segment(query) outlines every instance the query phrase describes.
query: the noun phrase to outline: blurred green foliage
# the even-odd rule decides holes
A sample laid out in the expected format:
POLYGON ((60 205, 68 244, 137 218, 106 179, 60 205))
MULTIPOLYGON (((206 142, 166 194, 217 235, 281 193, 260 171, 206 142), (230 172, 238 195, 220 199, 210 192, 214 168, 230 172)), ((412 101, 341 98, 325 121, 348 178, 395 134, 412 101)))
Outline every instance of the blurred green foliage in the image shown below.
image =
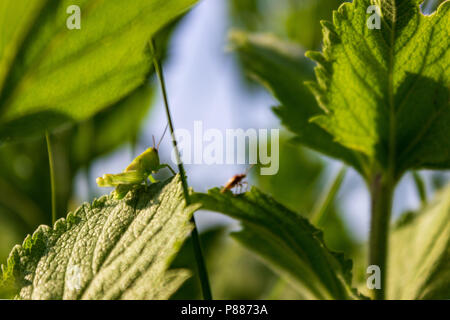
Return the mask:
POLYGON ((230 0, 229 8, 231 17, 231 23, 233 27, 253 32, 262 33, 270 32, 286 40, 290 40, 300 45, 305 49, 317 49, 320 45, 322 38, 320 20, 326 19, 327 20, 331 19, 332 14, 332 10, 337 9, 344 0, 279 0, 275 1, 271 0, 230 0))

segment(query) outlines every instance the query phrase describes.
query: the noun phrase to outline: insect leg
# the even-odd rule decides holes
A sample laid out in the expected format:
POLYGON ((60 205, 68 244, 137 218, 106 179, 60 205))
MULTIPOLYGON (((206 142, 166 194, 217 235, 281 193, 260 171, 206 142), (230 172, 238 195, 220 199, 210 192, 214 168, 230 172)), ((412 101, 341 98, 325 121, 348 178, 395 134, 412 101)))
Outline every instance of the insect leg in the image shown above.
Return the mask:
POLYGON ((176 176, 176 172, 167 164, 162 164, 158 166, 156 171, 163 168, 168 168, 174 176, 175 174, 176 176))

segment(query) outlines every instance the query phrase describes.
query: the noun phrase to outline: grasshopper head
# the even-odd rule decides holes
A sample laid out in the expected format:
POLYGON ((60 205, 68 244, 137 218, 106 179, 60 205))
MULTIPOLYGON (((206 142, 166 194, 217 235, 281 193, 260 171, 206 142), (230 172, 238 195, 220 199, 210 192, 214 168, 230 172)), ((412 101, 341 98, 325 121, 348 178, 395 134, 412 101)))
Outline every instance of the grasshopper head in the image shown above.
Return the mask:
POLYGON ((157 169, 160 164, 160 162, 158 152, 156 148, 149 148, 136 158, 133 161, 125 170, 126 171, 135 170, 143 172, 150 174, 152 171, 157 170, 157 169))
POLYGON ((151 172, 157 169, 160 164, 160 161, 158 151, 156 148, 148 148, 142 155, 142 164, 145 169, 146 172, 151 172))

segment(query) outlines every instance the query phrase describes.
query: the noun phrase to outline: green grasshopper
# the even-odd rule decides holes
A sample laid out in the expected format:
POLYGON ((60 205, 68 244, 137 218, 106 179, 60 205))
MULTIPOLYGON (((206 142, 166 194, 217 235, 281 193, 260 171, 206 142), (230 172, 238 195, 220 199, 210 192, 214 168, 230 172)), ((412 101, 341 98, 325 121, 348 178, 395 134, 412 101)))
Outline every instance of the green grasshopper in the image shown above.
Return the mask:
POLYGON ((146 185, 149 179, 152 184, 157 182, 151 175, 163 168, 168 168, 175 176, 175 171, 167 164, 160 164, 160 161, 158 151, 159 146, 166 131, 165 130, 163 135, 157 146, 155 146, 155 140, 153 136, 153 140, 154 146, 146 150, 134 159, 131 163, 122 173, 116 174, 106 174, 96 179, 96 182, 99 187, 115 187, 114 194, 114 199, 118 200, 123 199, 130 190, 136 185, 145 183, 146 185))

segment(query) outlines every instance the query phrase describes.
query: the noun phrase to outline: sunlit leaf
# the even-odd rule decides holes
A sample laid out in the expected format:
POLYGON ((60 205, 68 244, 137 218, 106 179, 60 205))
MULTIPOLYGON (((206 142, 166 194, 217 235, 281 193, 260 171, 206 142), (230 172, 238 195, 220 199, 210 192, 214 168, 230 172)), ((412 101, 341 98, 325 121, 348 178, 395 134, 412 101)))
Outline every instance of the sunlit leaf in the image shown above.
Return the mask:
POLYGON ((64 219, 59 220, 53 228, 42 226, 31 236, 27 237, 21 246, 17 246, 12 250, 7 265, 2 267, 4 285, 15 284, 18 289, 18 297, 23 299, 167 299, 187 277, 186 271, 167 270, 172 259, 191 229, 190 218, 196 206, 185 207, 181 183, 178 176, 165 182, 136 188, 128 197, 120 201, 113 200, 111 196, 105 196, 89 204, 83 205, 64 219))
POLYGON ((324 43, 322 53, 308 51, 307 55, 318 63, 316 70, 317 82, 309 84, 325 113, 314 117, 313 121, 327 131, 341 144, 366 156, 366 168, 378 167, 385 171, 389 171, 392 177, 398 179, 407 169, 422 168, 444 169, 450 167, 450 115, 449 100, 450 74, 448 70, 450 58, 449 42, 450 22, 450 1, 445 1, 433 15, 425 16, 420 11, 418 0, 395 1, 391 0, 382 1, 356 0, 351 3, 345 3, 334 13, 333 23, 323 22, 324 43), (367 26, 371 14, 367 14, 368 6, 377 4, 381 12, 379 28, 367 26))

